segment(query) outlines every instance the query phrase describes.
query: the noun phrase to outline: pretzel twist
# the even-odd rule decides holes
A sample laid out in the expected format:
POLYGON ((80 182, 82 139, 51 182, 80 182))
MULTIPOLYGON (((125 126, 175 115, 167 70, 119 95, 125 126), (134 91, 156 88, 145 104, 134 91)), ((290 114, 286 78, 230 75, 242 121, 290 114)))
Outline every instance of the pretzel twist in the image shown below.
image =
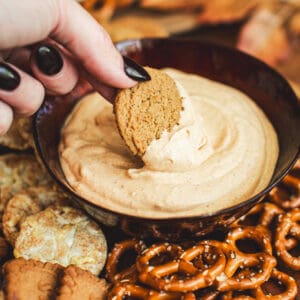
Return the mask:
POLYGON ((265 227, 260 225, 256 227, 248 226, 232 228, 227 235, 226 243, 234 250, 234 256, 232 256, 232 262, 227 266, 225 276, 217 278, 216 286, 219 291, 242 290, 256 288, 269 278, 273 268, 276 264, 276 260, 272 255, 272 247, 269 232, 265 227), (256 253, 246 253, 240 250, 237 245, 237 241, 247 239, 253 240, 261 246, 261 249, 256 253), (259 270, 253 270, 259 268, 259 270))
POLYGON ((258 254, 252 256, 256 258, 256 263, 252 262, 244 265, 242 270, 238 274, 217 283, 217 289, 220 291, 240 290, 255 289, 268 280, 271 274, 272 270, 276 265, 276 259, 272 256, 268 254, 264 253, 258 254), (258 268, 257 272, 252 269, 253 267, 258 268))
POLYGON ((254 241, 261 246, 262 250, 261 252, 266 253, 272 256, 272 249, 270 232, 263 226, 258 225, 257 227, 251 226, 244 226, 232 228, 229 232, 227 236, 226 242, 234 248, 238 256, 244 257, 246 265, 250 261, 254 259, 256 261, 254 253, 246 253, 241 251, 237 246, 237 241, 246 239, 254 241))
POLYGON ((253 296, 247 295, 237 295, 235 296, 233 292, 234 291, 228 291, 230 292, 223 293, 220 298, 222 299, 220 300, 255 300, 256 298, 251 297, 253 296))
POLYGON ((222 300, 250 300, 254 299, 265 300, 294 300, 297 295, 297 285, 294 279, 285 273, 281 272, 274 268, 269 278, 278 283, 281 287, 284 286, 284 290, 278 294, 274 295, 268 293, 267 295, 262 286, 258 287, 249 291, 250 295, 234 295, 234 291, 229 291, 222 294, 221 297, 222 300))
POLYGON ((288 210, 300 207, 300 177, 292 172, 300 172, 300 161, 299 159, 289 174, 285 176, 280 185, 273 188, 270 192, 268 198, 273 202, 285 210, 288 210))
POLYGON ((243 264, 245 258, 239 255, 238 256, 236 249, 229 244, 222 242, 214 240, 205 240, 207 241, 202 241, 201 243, 213 246, 218 248, 222 250, 226 258, 226 264, 224 270, 224 274, 227 278, 233 276, 239 267, 243 264))
POLYGON ((138 257, 146 247, 142 241, 134 239, 129 239, 116 244, 108 256, 106 267, 106 276, 109 281, 113 283, 116 283, 124 281, 132 283, 136 282, 138 275, 135 263, 123 270, 118 271, 118 265, 123 255, 129 250, 134 250, 138 257))
POLYGON ((255 299, 268 300, 294 300, 297 295, 297 285, 294 279, 290 276, 285 273, 281 272, 276 269, 273 269, 272 273, 270 278, 271 278, 278 282, 281 286, 284 285, 285 289, 284 291, 279 294, 274 295, 266 294, 265 293, 261 286, 259 287, 254 291, 255 299))
POLYGON ((298 245, 298 241, 300 240, 300 226, 298 223, 300 220, 300 209, 295 209, 282 216, 278 225, 275 236, 275 247, 278 257, 289 267, 294 270, 300 270, 300 259, 298 256, 294 256, 288 251, 290 250, 298 245))
POLYGON ((190 292, 212 285, 217 276, 221 274, 225 267, 226 260, 222 250, 211 245, 199 243, 195 246, 188 249, 182 252, 182 248, 178 249, 174 244, 162 244, 154 245, 144 252, 137 262, 137 267, 140 273, 139 277, 140 281, 154 288, 161 290, 173 292, 181 292, 185 293, 190 292), (164 252, 168 251, 170 252, 174 249, 179 255, 173 257, 173 261, 156 266, 150 266, 150 260, 164 252))
POLYGON ((196 300, 200 299, 203 300, 213 300, 218 299, 220 292, 215 289, 215 287, 210 287, 197 291, 195 294, 196 300))
POLYGON ((236 227, 246 225, 256 226, 260 225, 269 228, 275 218, 279 215, 283 214, 284 212, 281 208, 276 205, 272 203, 266 202, 262 203, 260 203, 256 205, 245 215, 235 222, 233 223, 231 227, 236 227), (258 216, 258 217, 255 223, 251 222, 251 224, 246 224, 248 223, 246 222, 254 216, 258 216))
POLYGON ((169 293, 161 291, 160 292, 144 287, 140 286, 136 284, 128 283, 123 283, 119 284, 116 284, 110 291, 107 296, 107 300, 120 300, 127 299, 128 297, 136 299, 147 300, 191 300, 193 299, 185 298, 186 296, 182 294, 176 293, 169 293))

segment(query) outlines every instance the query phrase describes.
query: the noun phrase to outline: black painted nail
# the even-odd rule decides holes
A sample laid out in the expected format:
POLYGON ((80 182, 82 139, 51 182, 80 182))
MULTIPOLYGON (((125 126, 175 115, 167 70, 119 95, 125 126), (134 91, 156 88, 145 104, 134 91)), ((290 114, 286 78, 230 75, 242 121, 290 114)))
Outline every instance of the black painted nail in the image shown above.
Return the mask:
POLYGON ((58 50, 52 46, 50 45, 43 45, 36 49, 35 56, 35 60, 37 65, 41 72, 45 74, 46 75, 54 75, 58 73, 59 73, 63 66, 63 60, 58 50))
POLYGON ((17 88, 17 87, 20 83, 20 75, 12 68, 6 64, 4 63, 0 63, 0 89, 6 90, 7 91, 11 91, 17 88))
POLYGON ((151 78, 147 71, 141 66, 134 61, 129 58, 125 56, 123 56, 124 64, 124 70, 127 76, 136 81, 142 82, 145 81, 151 80, 151 78))

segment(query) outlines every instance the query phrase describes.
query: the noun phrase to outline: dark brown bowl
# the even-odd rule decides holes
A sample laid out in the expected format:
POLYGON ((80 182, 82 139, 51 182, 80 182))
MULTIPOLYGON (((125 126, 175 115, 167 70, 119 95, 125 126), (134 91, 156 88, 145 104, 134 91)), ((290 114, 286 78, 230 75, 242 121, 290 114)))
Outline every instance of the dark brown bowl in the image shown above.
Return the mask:
POLYGON ((200 236, 218 228, 227 226, 247 211, 255 204, 263 199, 264 195, 272 189, 288 172, 299 154, 300 138, 300 113, 296 97, 286 80, 272 69, 260 61, 236 50, 204 42, 173 39, 144 39, 121 42, 117 46, 121 53, 130 57, 143 65, 151 66, 156 68, 171 67, 198 74, 234 87, 248 94, 264 111, 274 126, 278 135, 280 147, 280 154, 272 180, 268 187, 250 199, 231 207, 217 211, 211 215, 200 215, 195 217, 159 219, 142 218, 129 216, 108 210, 98 205, 94 205, 76 194, 65 178, 60 165, 58 155, 58 146, 61 128, 66 118, 78 100, 84 95, 92 91, 91 85, 81 80, 75 90, 66 96, 47 97, 43 105, 36 114, 34 121, 34 132, 37 149, 46 167, 52 175, 74 198, 89 214, 102 223, 109 226, 118 226, 127 233, 142 237, 151 236, 164 239, 174 239, 191 236, 200 236))

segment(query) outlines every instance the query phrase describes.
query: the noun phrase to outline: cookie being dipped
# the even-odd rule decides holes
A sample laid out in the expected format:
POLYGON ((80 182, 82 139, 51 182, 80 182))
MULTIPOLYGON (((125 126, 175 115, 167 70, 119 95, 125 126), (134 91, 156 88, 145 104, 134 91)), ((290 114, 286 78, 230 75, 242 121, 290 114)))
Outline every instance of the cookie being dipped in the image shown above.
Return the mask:
POLYGON ((182 98, 178 90, 175 82, 169 75, 162 71, 147 67, 144 69, 149 73, 151 80, 139 83, 135 86, 131 88, 120 90, 117 95, 114 104, 114 110, 117 126, 124 141, 134 155, 143 156, 147 148, 152 141, 160 138, 164 131, 170 132, 174 126, 178 124, 180 119, 180 113, 182 109, 182 98))

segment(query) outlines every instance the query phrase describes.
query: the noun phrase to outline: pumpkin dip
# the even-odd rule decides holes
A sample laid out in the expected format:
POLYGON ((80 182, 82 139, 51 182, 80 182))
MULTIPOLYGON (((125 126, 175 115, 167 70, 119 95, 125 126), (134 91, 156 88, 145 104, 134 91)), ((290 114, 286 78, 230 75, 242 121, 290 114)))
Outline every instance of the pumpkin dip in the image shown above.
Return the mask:
POLYGON ((107 209, 134 216, 158 218, 196 216, 202 214, 210 214, 243 201, 263 190, 268 184, 272 176, 278 156, 278 140, 274 129, 264 113, 248 96, 233 88, 193 74, 188 74, 172 69, 164 69, 175 80, 184 102, 179 124, 175 126, 171 132, 163 132, 160 139, 152 141, 142 158, 143 164, 132 155, 122 139, 116 126, 112 105, 96 93, 85 96, 76 106, 62 129, 59 150, 61 165, 68 181, 78 195, 107 209))

